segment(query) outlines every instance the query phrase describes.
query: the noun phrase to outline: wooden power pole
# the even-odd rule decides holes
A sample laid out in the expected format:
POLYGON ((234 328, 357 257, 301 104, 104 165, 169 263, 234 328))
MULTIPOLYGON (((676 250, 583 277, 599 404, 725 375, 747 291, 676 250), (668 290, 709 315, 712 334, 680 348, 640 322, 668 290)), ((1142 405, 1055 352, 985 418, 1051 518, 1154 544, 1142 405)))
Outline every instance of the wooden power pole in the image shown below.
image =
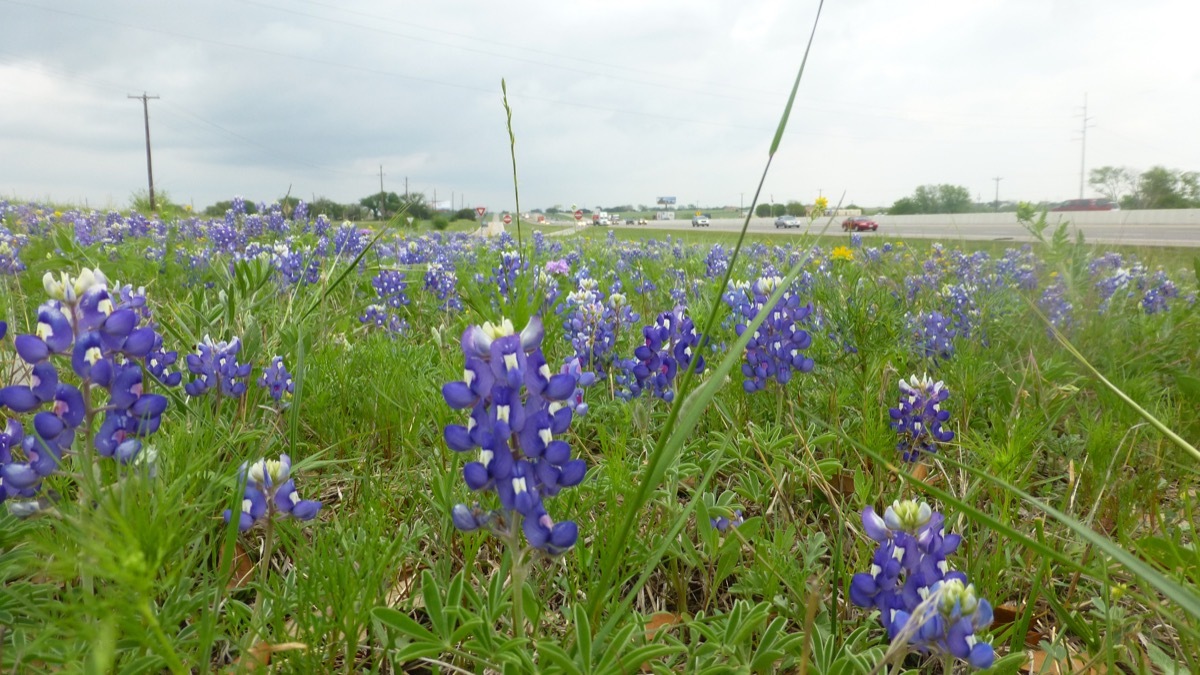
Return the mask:
POLYGON ((153 99, 160 99, 158 95, 149 96, 144 92, 141 96, 129 95, 126 98, 133 99, 139 99, 143 102, 146 144, 147 166, 149 189, 149 198, 151 211, 156 211, 156 205, 153 178, 151 153, 150 130, 148 118, 148 100, 153 99))

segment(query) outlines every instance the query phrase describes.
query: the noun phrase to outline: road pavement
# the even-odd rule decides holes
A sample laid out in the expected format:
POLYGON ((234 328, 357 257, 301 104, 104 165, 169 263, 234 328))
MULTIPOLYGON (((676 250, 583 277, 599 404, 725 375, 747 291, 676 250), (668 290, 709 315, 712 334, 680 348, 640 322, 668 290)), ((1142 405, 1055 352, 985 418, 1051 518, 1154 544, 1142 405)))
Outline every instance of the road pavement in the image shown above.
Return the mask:
MULTIPOLYGON (((1049 218, 1052 227, 1064 218, 1083 233, 1089 243, 1119 244, 1142 246, 1171 246, 1200 247, 1200 208, 1187 210, 1050 213, 1049 218)), ((879 231, 862 233, 865 240, 897 237, 954 240, 1032 241, 1033 237, 1017 222, 1012 214, 959 214, 922 216, 878 216, 879 231)), ((708 228, 692 228, 690 220, 652 221, 645 226, 619 224, 616 229, 645 229, 739 231, 743 223, 741 219, 714 219, 708 228)), ((772 218, 751 218, 750 231, 756 233, 802 234, 804 229, 776 229, 772 218)), ((826 233, 832 234, 841 233, 841 218, 835 218, 826 233)), ((819 233, 829 219, 817 219, 811 230, 819 233)))

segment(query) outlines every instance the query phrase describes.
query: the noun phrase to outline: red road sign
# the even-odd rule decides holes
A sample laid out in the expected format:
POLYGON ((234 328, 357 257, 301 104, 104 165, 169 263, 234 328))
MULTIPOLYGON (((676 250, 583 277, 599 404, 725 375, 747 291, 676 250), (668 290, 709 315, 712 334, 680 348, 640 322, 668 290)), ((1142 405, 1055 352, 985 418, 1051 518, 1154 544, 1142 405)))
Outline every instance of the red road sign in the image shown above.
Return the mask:
POLYGON ((505 214, 502 219, 505 225, 511 224, 512 220, 512 219, 511 215, 507 214, 505 214))
POLYGON ((477 214, 481 217, 485 214, 486 210, 486 206, 477 206, 475 210, 477 214))
POLYGON ((582 210, 577 210, 573 213, 574 217, 577 221, 582 220, 583 216, 584 215, 582 210))

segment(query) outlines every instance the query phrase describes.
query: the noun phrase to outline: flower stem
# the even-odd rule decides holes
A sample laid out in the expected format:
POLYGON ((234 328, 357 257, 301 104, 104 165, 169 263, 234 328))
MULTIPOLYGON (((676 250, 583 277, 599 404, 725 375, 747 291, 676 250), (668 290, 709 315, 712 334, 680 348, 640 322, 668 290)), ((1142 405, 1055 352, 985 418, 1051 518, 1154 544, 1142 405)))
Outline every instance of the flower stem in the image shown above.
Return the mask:
POLYGON ((524 638, 528 636, 525 627, 523 602, 524 596, 523 591, 528 572, 524 553, 517 542, 517 536, 515 532, 509 540, 509 545, 512 562, 512 568, 510 572, 510 582, 513 598, 512 614, 513 618, 513 636, 524 638))

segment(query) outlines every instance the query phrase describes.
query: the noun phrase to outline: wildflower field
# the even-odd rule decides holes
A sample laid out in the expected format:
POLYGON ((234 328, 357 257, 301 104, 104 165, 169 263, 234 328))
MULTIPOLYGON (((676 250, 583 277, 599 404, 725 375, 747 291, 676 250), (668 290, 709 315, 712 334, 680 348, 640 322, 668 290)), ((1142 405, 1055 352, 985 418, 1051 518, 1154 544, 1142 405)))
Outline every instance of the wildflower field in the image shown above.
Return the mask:
POLYGON ((687 238, 623 239, 596 230, 550 237, 524 228, 496 238, 344 223, 266 203, 247 216, 237 201, 224 219, 170 219, 0 202, 0 500, 0 668, 5 672, 690 672, 816 673, 925 672, 1196 672, 1200 665, 1200 554, 1195 542, 1200 390, 1200 317, 1195 303, 1200 266, 1183 254, 1098 249, 1023 213, 1038 242, 995 251, 874 236, 780 237, 734 245, 687 238))

